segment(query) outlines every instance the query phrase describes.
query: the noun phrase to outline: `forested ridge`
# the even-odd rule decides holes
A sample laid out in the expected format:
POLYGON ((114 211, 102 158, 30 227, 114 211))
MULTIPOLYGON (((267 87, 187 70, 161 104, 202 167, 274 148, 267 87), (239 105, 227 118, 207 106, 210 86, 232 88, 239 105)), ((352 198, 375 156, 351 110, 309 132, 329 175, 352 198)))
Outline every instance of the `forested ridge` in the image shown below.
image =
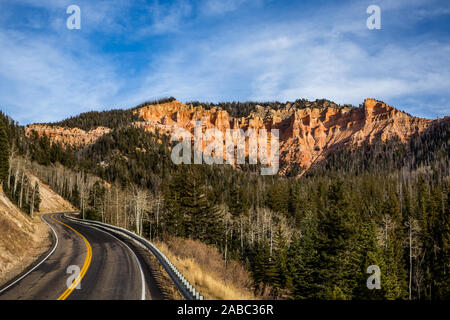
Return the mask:
POLYGON ((11 160, 14 156, 15 139, 17 138, 17 134, 20 130, 13 120, 1 112, 0 113, 0 183, 3 190, 8 197, 21 209, 32 217, 33 217, 35 211, 39 211, 40 201, 41 203, 39 188, 37 181, 33 183, 28 177, 25 166, 18 165, 13 168, 10 164, 11 160))
MULTIPOLYGON (((449 205, 449 137, 450 127, 448 118, 437 122, 422 134, 414 136, 406 144, 394 140, 386 142, 377 141, 354 150, 344 149, 336 152, 298 179, 260 176, 256 167, 248 165, 235 169, 228 166, 188 165, 175 166, 170 159, 170 142, 168 138, 129 126, 128 110, 107 113, 88 113, 63 121, 59 125, 89 129, 101 125, 114 129, 90 146, 77 150, 50 143, 48 138, 35 135, 25 139, 23 129, 2 115, 2 130, 7 138, 8 146, 30 162, 31 170, 79 208, 85 218, 100 220, 130 229, 147 238, 164 240, 167 235, 196 239, 217 246, 227 262, 232 259, 242 262, 251 272, 255 294, 265 297, 295 299, 449 299, 450 238, 449 205), (369 290, 366 285, 368 265, 378 265, 381 270, 381 290, 369 290)), ((239 116, 252 110, 252 104, 240 111, 239 104, 229 104, 230 113, 239 116)), ((0 157, 6 160, 5 153, 3 146, 0 157)), ((17 167, 17 160, 11 165, 17 167)))
POLYGON ((316 108, 322 109, 327 107, 340 108, 348 107, 349 108, 356 108, 351 105, 339 105, 327 99, 317 99, 314 101, 309 101, 305 99, 298 99, 291 102, 268 101, 264 102, 262 101, 258 102, 254 101, 241 102, 237 101, 233 102, 221 102, 217 103, 193 101, 185 103, 188 105, 201 106, 206 109, 219 108, 228 112, 231 117, 239 118, 240 117, 246 117, 256 110, 258 106, 268 109, 275 110, 280 110, 287 107, 295 109, 316 108))
POLYGON ((149 105, 174 101, 176 99, 172 97, 170 98, 166 98, 155 100, 145 102, 133 108, 127 109, 114 109, 107 111, 93 111, 82 113, 76 116, 71 117, 59 122, 49 123, 49 125, 59 126, 69 128, 79 128, 88 131, 100 126, 111 128, 116 128, 125 126, 130 124, 133 122, 138 120, 138 116, 134 112, 135 110, 143 107, 149 105))

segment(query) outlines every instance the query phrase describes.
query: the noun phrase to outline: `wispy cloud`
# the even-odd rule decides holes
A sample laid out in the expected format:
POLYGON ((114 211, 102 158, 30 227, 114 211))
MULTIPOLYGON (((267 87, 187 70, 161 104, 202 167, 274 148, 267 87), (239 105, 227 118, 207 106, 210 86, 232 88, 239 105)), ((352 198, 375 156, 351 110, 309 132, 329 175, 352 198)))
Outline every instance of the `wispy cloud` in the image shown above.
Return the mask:
MULTIPOLYGON (((221 99, 292 100, 302 97, 310 99, 327 98, 343 104, 350 103, 357 105, 367 97, 375 97, 388 101, 402 97, 426 95, 447 95, 450 84, 450 44, 442 44, 432 40, 399 45, 392 44, 381 48, 373 53, 362 44, 330 34, 316 26, 308 26, 304 23, 294 23, 277 26, 271 25, 271 30, 264 29, 259 32, 253 30, 247 35, 224 37, 217 37, 221 40, 208 39, 200 43, 185 46, 183 51, 167 55, 153 63, 153 74, 147 78, 141 92, 162 93, 172 94, 185 100, 191 100, 200 97, 216 101, 221 99)), ((442 106, 437 106, 428 113, 440 114, 442 106)))
POLYGON ((161 4, 159 1, 155 0, 152 4, 144 7, 146 11, 150 13, 151 19, 142 26, 134 36, 138 38, 153 35, 158 35, 176 32, 179 32, 185 24, 187 19, 193 10, 190 1, 184 0, 178 0, 171 4, 161 4))
POLYGON ((22 123, 32 120, 37 122, 50 121, 83 111, 112 102, 109 98, 114 96, 121 85, 112 67, 99 58, 88 53, 82 54, 83 59, 75 59, 71 54, 57 49, 57 39, 29 39, 22 34, 9 31, 7 34, 0 32, 0 47, 4 49, 0 51, 0 89, 1 103, 6 110, 22 123))
POLYGON ((202 3, 201 10, 202 13, 208 15, 220 15, 232 12, 238 9, 242 6, 261 6, 265 0, 230 0, 226 1, 220 0, 207 0, 202 3))
POLYGON ((328 98, 339 103, 359 104, 367 97, 378 98, 419 116, 436 117, 450 114, 450 40, 422 28, 421 22, 445 17, 445 1, 433 0, 377 0, 382 9, 382 31, 369 31, 365 26, 366 8, 372 1, 360 0, 348 5, 333 4, 309 8, 306 14, 299 3, 296 13, 291 3, 283 9, 284 3, 265 0, 243 0, 194 2, 189 0, 128 2, 124 0, 94 2, 83 0, 77 1, 82 11, 82 30, 70 33, 65 27, 66 7, 73 2, 68 0, 48 1, 19 0, 0 4, 0 106, 22 123, 52 121, 95 108, 133 105, 148 99, 171 95, 185 101, 194 100, 213 101, 236 100, 283 100, 328 98), (266 12, 264 6, 270 2, 271 10, 277 7, 278 12, 266 12), (23 6, 34 9, 22 13, 23 6), (409 34, 400 33, 407 28, 409 34))
MULTIPOLYGON (((434 95, 448 98, 450 85, 450 42, 437 41, 431 38, 418 38, 414 41, 390 42, 383 40, 377 45, 380 35, 366 29, 364 11, 360 22, 354 23, 354 10, 337 10, 331 16, 319 15, 311 17, 310 21, 291 21, 253 26, 240 33, 233 30, 215 35, 200 42, 182 44, 183 50, 167 54, 151 63, 152 72, 143 83, 141 90, 137 92, 138 97, 145 92, 154 95, 158 93, 173 95, 183 100, 210 99, 214 101, 251 99, 256 100, 293 100, 303 97, 310 99, 327 98, 343 104, 348 103, 358 105, 367 97, 373 97, 392 102, 405 101, 400 107, 417 111, 417 104, 412 103, 422 97, 434 95), (339 24, 331 23, 338 19, 339 24)), ((450 112, 449 106, 440 104, 433 105, 427 104, 427 110, 420 110, 420 115, 432 117, 450 112)), ((412 8, 404 2, 402 6, 391 6, 387 10, 398 10, 412 8)), ((424 2, 418 0, 411 4, 419 8, 424 2)))

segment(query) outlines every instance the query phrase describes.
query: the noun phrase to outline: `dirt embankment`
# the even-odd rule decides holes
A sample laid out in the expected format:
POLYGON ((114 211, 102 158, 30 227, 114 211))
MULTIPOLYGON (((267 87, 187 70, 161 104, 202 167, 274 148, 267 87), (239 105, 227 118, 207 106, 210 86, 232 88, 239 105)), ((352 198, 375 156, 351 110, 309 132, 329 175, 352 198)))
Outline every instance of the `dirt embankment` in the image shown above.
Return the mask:
POLYGON ((48 250, 51 245, 51 238, 49 227, 40 219, 40 214, 44 213, 68 211, 73 210, 72 206, 35 177, 31 174, 27 174, 32 181, 37 180, 39 184, 41 200, 40 211, 32 218, 23 212, 9 200, 0 185, 0 286, 21 273, 37 259, 41 255, 48 250))

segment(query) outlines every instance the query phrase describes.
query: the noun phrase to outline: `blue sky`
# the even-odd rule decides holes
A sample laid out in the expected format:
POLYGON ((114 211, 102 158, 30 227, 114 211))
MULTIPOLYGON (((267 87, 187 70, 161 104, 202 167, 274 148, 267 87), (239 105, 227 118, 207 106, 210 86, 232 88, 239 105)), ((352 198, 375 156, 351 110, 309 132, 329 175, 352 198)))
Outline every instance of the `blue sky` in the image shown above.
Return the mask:
POLYGON ((347 103, 358 105, 367 97, 376 98, 417 116, 431 118, 450 116, 450 6, 448 0, 360 0, 350 1, 215 0, 133 1, 119 0, 97 1, 89 0, 0 0, 0 108, 22 124, 56 121, 85 111, 132 107, 144 101, 172 95, 181 101, 282 101, 306 98, 311 100, 326 98, 341 104, 347 103), (367 7, 374 4, 381 8, 381 30, 370 30, 366 28, 367 7), (81 8, 81 30, 66 29, 67 7, 74 4, 81 8))

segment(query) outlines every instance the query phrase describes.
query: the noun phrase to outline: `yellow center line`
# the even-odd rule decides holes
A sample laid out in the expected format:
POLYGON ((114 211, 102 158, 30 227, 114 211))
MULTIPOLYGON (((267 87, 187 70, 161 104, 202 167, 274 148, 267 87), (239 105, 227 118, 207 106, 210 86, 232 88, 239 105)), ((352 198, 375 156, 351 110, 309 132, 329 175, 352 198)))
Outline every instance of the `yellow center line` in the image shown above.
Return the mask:
POLYGON ((87 249, 87 252, 83 267, 80 273, 72 283, 70 287, 66 288, 68 289, 56 300, 65 300, 73 291, 83 278, 89 267, 91 262, 92 256, 92 249, 90 244, 86 238, 79 232, 73 228, 66 224, 56 219, 55 219, 52 214, 51 219, 61 224, 70 229, 77 234, 83 239, 87 249))

